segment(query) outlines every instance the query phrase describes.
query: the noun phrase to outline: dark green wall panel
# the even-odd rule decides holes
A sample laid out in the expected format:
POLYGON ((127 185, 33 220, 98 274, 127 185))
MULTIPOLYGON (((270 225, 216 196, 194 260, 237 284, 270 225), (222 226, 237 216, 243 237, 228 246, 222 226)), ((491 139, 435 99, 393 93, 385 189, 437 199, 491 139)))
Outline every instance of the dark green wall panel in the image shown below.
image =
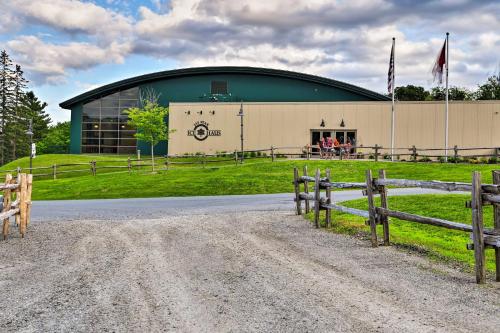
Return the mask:
POLYGON ((81 151, 81 137, 82 115, 82 104, 78 104, 71 110, 71 114, 70 147, 70 154, 79 154, 81 151))

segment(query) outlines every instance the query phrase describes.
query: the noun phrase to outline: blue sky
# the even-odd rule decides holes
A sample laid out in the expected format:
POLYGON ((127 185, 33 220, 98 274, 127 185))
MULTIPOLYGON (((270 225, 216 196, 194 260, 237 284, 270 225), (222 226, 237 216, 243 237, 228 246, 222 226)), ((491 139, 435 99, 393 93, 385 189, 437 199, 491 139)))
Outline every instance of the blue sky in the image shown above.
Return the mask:
POLYGON ((220 0, 134 0, 130 1, 116 0, 85 1, 71 0, 3 0, 2 24, 0 28, 0 49, 6 49, 16 63, 21 64, 30 82, 30 86, 40 98, 48 103, 52 118, 57 121, 68 120, 70 113, 57 107, 61 101, 103 84, 137 75, 163 70, 186 67, 216 65, 236 65, 270 67, 316 74, 347 82, 385 93, 388 61, 392 36, 396 37, 396 85, 413 84, 432 87, 431 68, 444 39, 446 30, 450 32, 450 84, 473 88, 499 69, 500 55, 500 1, 445 0, 441 1, 351 0, 316 0, 300 1, 276 0, 257 1, 249 0, 232 1, 220 0))

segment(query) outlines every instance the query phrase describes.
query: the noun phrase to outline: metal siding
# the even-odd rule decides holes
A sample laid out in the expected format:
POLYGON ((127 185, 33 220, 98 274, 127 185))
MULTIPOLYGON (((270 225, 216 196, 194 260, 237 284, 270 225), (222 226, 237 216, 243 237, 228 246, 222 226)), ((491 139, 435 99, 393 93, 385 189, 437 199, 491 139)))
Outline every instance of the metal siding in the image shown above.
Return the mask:
POLYGON ((82 104, 76 104, 71 110, 71 116, 70 139, 70 154, 80 154, 81 150, 81 146, 82 114, 82 104))
MULTIPOLYGON (((160 94, 160 105, 167 105, 171 102, 207 102, 210 91, 212 81, 228 81, 228 91, 231 95, 228 101, 233 102, 311 102, 334 101, 370 101, 369 97, 335 87, 302 80, 274 76, 250 74, 203 74, 199 75, 186 76, 162 79, 138 86, 142 89, 151 87, 160 94)), ((81 103, 72 108, 71 127, 71 153, 80 153, 81 137, 81 119, 82 105, 81 103)), ((166 154, 168 147, 167 141, 162 141, 155 148, 155 154, 160 155, 166 154)), ((138 142, 137 147, 144 154, 150 154, 149 144, 142 142, 138 142)))

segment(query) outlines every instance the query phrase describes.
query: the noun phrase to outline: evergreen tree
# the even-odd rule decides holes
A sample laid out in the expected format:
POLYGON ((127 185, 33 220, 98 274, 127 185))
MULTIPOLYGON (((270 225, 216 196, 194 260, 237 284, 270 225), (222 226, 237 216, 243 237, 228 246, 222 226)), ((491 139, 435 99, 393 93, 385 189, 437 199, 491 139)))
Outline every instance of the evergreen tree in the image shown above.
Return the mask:
POLYGON ((37 142, 43 139, 47 135, 49 126, 51 120, 45 109, 47 107, 47 103, 40 101, 35 95, 33 91, 29 91, 23 95, 19 109, 19 113, 20 117, 18 122, 19 126, 19 134, 16 138, 16 143, 18 147, 16 159, 30 154, 31 148, 29 144, 29 138, 26 134, 29 124, 29 120, 31 119, 33 123, 33 142, 37 142))
POLYGON ((28 121, 25 114, 23 114, 24 109, 23 107, 25 96, 25 91, 28 81, 24 78, 22 69, 20 65, 16 65, 14 73, 13 110, 13 118, 6 128, 6 136, 11 144, 11 152, 12 160, 16 159, 20 156, 17 150, 18 145, 22 143, 25 139, 25 132, 28 125, 28 121))
POLYGON ((8 151, 7 144, 7 124, 11 121, 14 101, 14 94, 15 80, 14 82, 15 73, 12 68, 13 64, 12 61, 5 50, 0 52, 0 165, 6 164, 8 151))

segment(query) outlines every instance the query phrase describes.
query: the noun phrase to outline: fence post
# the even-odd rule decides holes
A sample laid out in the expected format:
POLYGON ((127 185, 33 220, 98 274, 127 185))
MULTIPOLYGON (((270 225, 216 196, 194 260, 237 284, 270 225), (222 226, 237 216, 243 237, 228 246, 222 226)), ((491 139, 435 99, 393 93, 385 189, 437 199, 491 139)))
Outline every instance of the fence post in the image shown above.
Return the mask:
MULTIPOLYGON (((343 160, 343 150, 344 149, 340 148, 339 153, 339 159, 342 160, 343 160)), ((378 157, 376 155, 376 161, 378 161, 378 157)))
POLYGON ((312 152, 312 147, 309 145, 307 145, 307 160, 310 160, 312 152))
POLYGON ((127 166, 129 174, 131 173, 132 166, 131 161, 131 159, 132 158, 128 157, 127 164, 127 166))
MULTIPOLYGON (((331 227, 331 210, 330 208, 326 208, 325 219, 326 223, 326 227, 329 228, 331 227)), ((326 193, 326 203, 327 205, 331 204, 331 187, 327 186, 325 191, 326 193)), ((326 169, 326 182, 331 182, 331 173, 330 169, 326 169)))
POLYGON ((92 161, 90 162, 91 166, 91 172, 93 176, 96 176, 96 161, 92 161))
MULTIPOLYGON (((305 212, 306 214, 310 212, 310 209, 309 200, 307 197, 305 200, 305 212)), ((304 180, 304 192, 307 196, 309 194, 309 190, 308 181, 306 180, 304 180)), ((306 164, 303 168, 303 173, 306 178, 308 175, 308 171, 307 166, 306 164)))
POLYGON ((371 237, 372 247, 377 247, 378 243, 376 231, 376 212, 374 203, 373 192, 373 181, 372 174, 371 170, 366 170, 366 183, 367 187, 366 192, 368 200, 369 212, 369 222, 371 233, 371 237))
POLYGON ((417 159, 417 154, 415 145, 413 145, 411 151, 412 149, 412 158, 415 163, 417 159))
POLYGON ((314 221, 315 227, 318 228, 320 227, 320 176, 320 172, 319 167, 317 170, 316 168, 315 181, 315 203, 314 210, 315 208, 314 221))
POLYGON ((275 160, 275 157, 274 148, 275 147, 271 146, 271 154, 272 162, 276 161, 275 160))
POLYGON ((19 185, 20 191, 20 198, 19 205, 20 213, 19 230, 22 238, 24 238, 25 233, 26 229, 26 225, 27 205, 27 176, 24 172, 20 177, 20 181, 19 185))
POLYGON ((53 167, 53 180, 56 180, 57 178, 57 165, 55 164, 51 167, 53 167))
POLYGON ((294 187, 295 191, 296 207, 296 211, 297 215, 301 215, 302 213, 301 207, 300 192, 300 188, 299 177, 298 168, 296 167, 294 167, 294 187))
POLYGON ((30 224, 31 218, 30 219, 31 213, 31 208, 32 204, 31 199, 32 194, 33 176, 34 175, 31 174, 27 175, 27 190, 26 199, 27 203, 26 216, 26 226, 28 226, 30 224))
MULTIPOLYGON (((3 195, 3 207, 2 212, 6 212, 10 210, 11 206, 11 190, 9 189, 5 189, 3 195)), ((3 220, 3 237, 4 241, 7 238, 9 230, 9 218, 7 218, 3 220)), ((6 174, 5 179, 5 183, 6 185, 11 183, 12 179, 12 175, 10 174, 6 174)))
POLYGON ((454 157, 455 163, 458 163, 458 147, 456 144, 454 147, 454 157))
POLYGON ((485 266, 485 251, 484 247, 483 224, 482 203, 481 174, 477 171, 473 171, 472 192, 472 198, 471 202, 472 214, 473 239, 474 247, 476 281, 479 285, 485 282, 486 267, 485 266))
POLYGON ((206 163, 206 153, 203 153, 202 158, 202 165, 203 169, 205 169, 206 163))
MULTIPOLYGON (((19 187, 15 190, 16 196, 16 201, 20 202, 21 190, 20 186, 17 186, 19 187)), ((15 215, 15 222, 16 226, 20 226, 21 216, 20 212, 15 215)), ((16 178, 16 182, 17 184, 21 184, 21 173, 18 173, 16 178)))
MULTIPOLYGON (((387 216, 381 216, 381 221, 383 225, 384 243, 384 245, 389 246, 390 244, 389 222, 387 216)), ((380 194, 381 202, 381 207, 388 209, 388 201, 387 190, 386 186, 382 185, 383 186, 379 186, 378 190, 380 194)), ((379 170, 379 179, 383 179, 386 178, 386 174, 385 170, 381 169, 383 170, 379 170)))
POLYGON ((374 151, 375 149, 375 154, 374 158, 376 162, 378 162, 378 158, 379 154, 378 149, 379 151, 380 146, 377 145, 379 144, 375 144, 374 151))
POLYGON ((17 171, 16 173, 16 177, 19 178, 20 176, 21 170, 22 170, 20 166, 18 166, 16 171, 17 171))
MULTIPOLYGON (((494 227, 495 230, 500 233, 500 204, 496 203, 493 204, 494 227)), ((496 281, 500 283, 500 248, 496 247, 495 246, 495 251, 496 273, 496 281)), ((492 171, 493 175, 493 184, 500 185, 500 170, 494 170, 492 171)))
POLYGON ((236 150, 234 151, 234 155, 235 165, 239 164, 238 163, 238 154, 236 150))
POLYGON ((137 160, 140 160, 141 158, 141 152, 138 148, 137 153, 137 160))

